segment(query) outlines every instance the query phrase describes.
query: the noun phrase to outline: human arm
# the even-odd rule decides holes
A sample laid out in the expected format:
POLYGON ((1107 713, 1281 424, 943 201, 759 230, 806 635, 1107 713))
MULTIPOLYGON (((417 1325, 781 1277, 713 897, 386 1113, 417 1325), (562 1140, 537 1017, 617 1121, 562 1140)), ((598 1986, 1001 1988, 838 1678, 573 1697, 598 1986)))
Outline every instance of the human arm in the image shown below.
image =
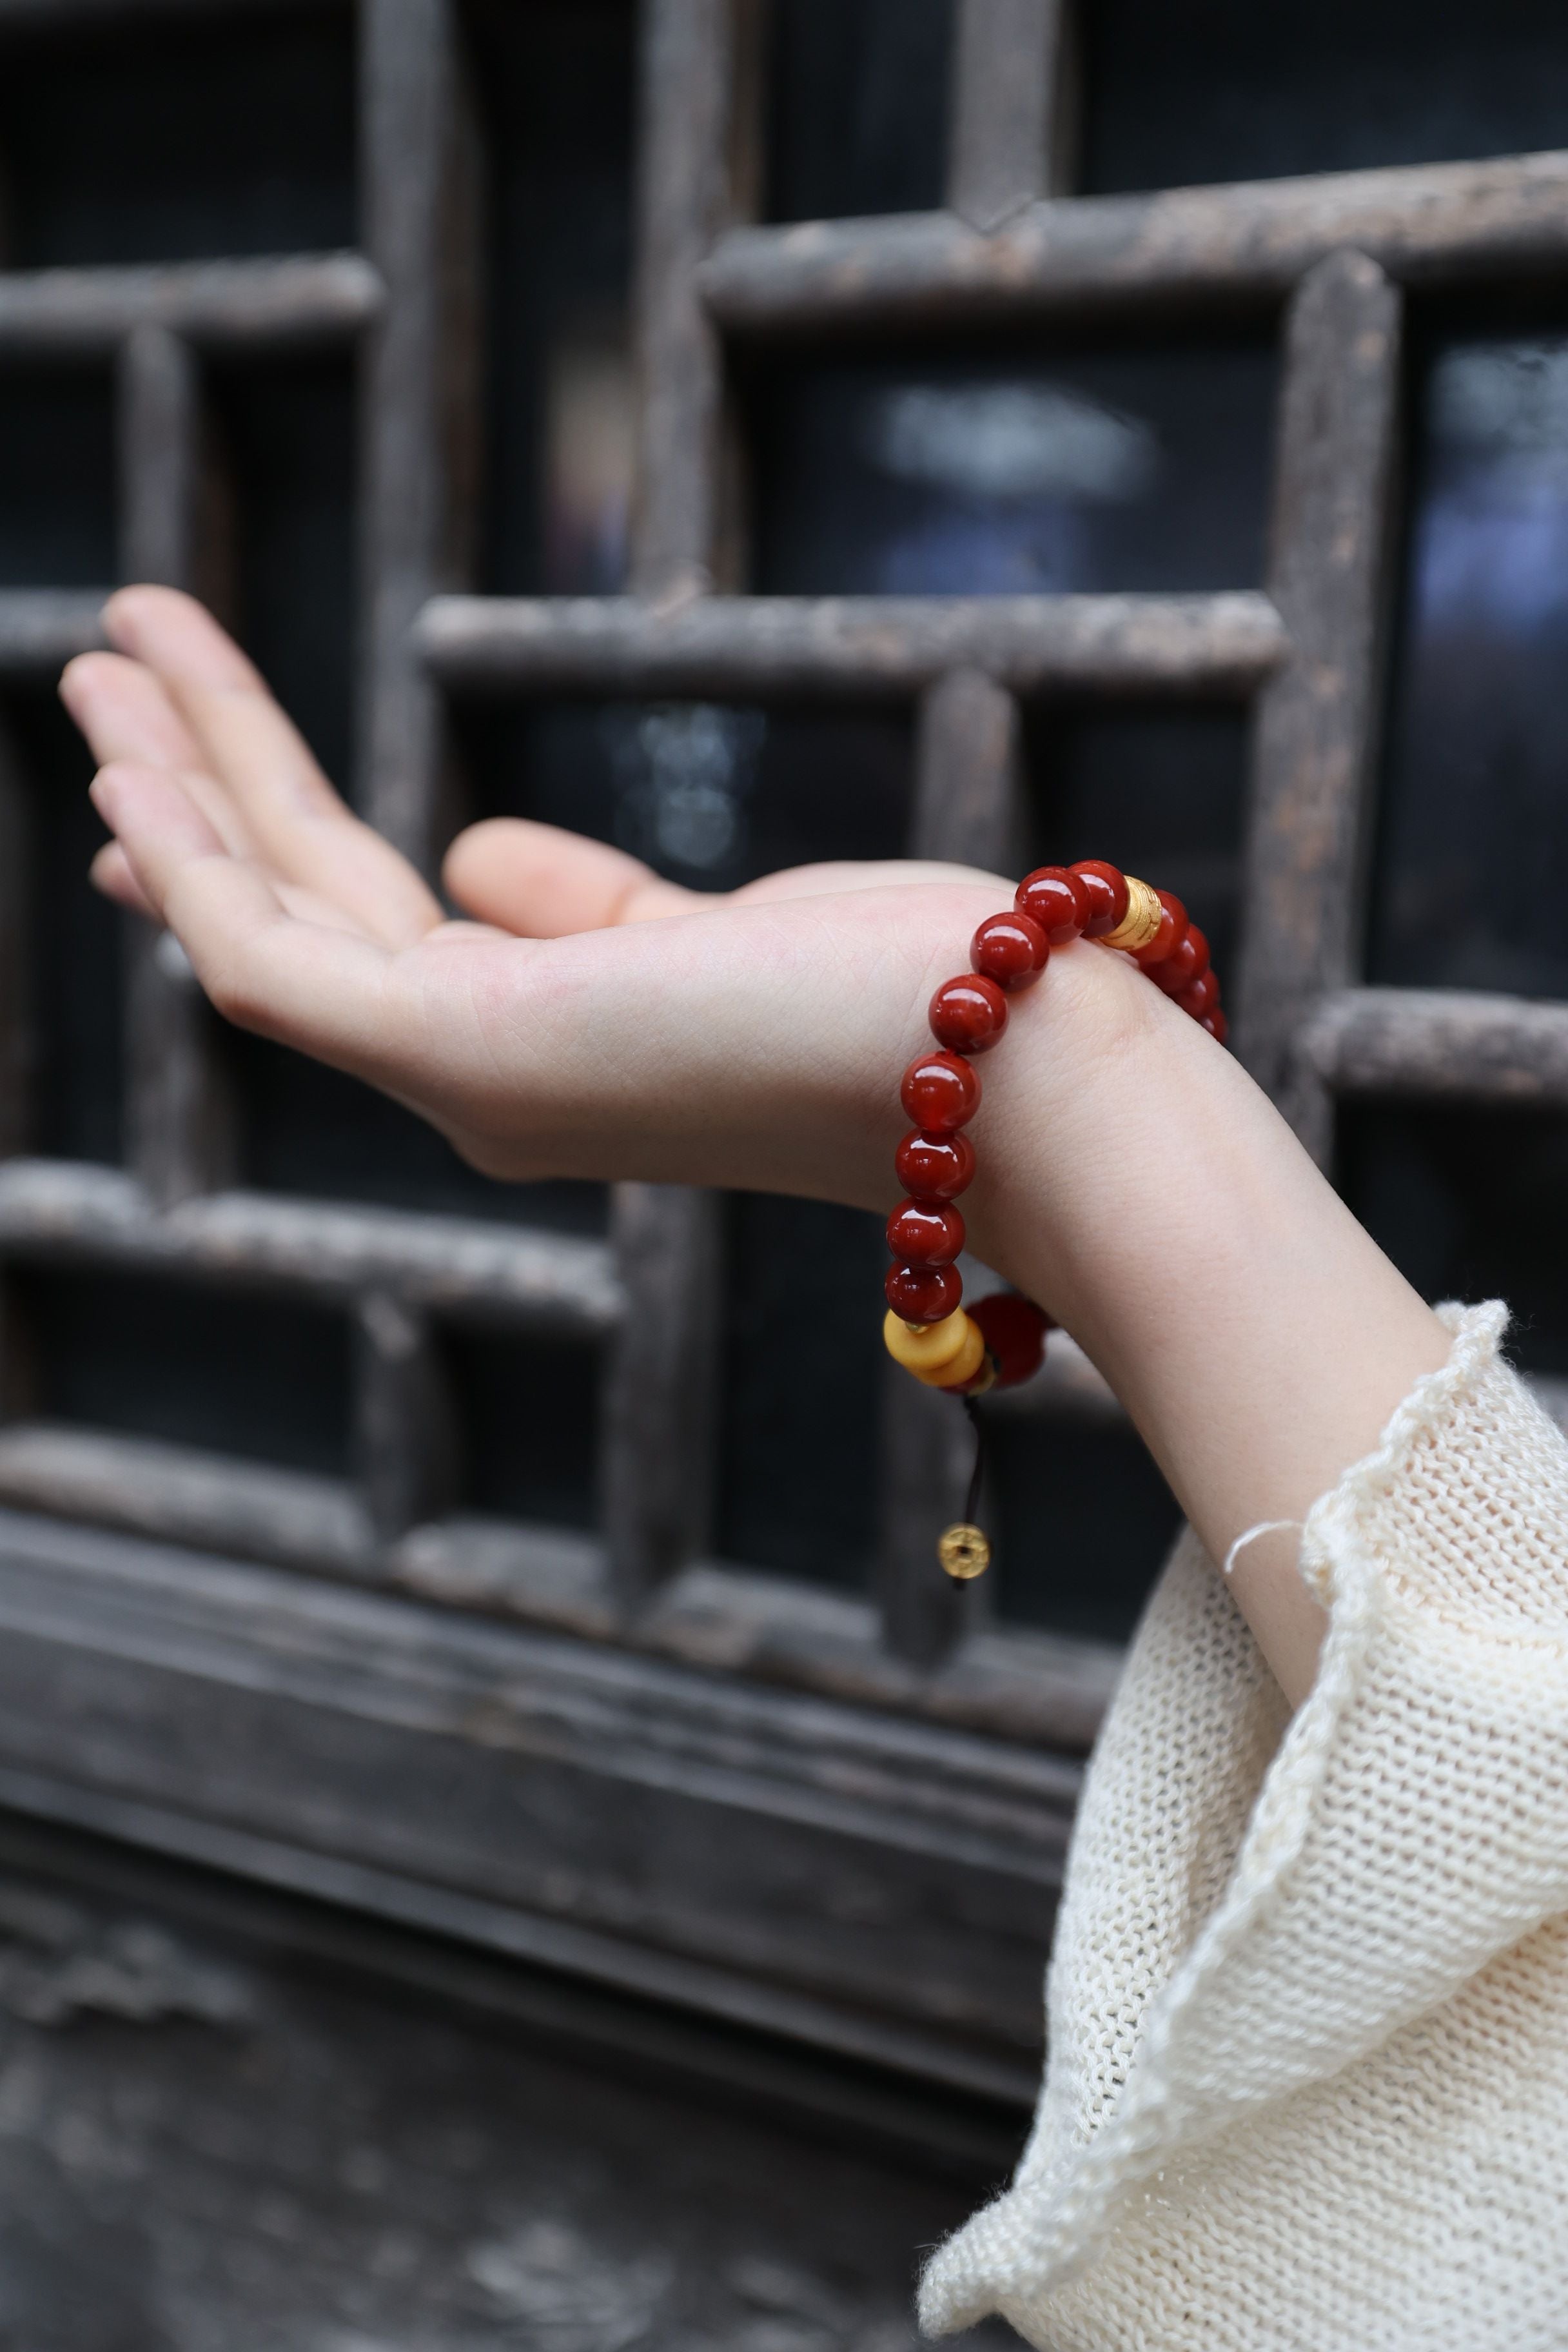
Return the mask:
MULTIPOLYGON (((118 839, 97 869, 102 886, 170 924, 224 1013, 374 1083, 432 1119, 475 1164, 499 1176, 626 1176, 805 1193, 885 1211, 893 1202, 898 1073, 927 1040, 924 1008, 934 985, 962 965, 974 923, 1008 899, 1012 886, 952 867, 809 868, 716 900, 678 891, 615 851, 541 827, 494 824, 460 837, 447 861, 448 890, 479 920, 450 924, 416 876, 339 803, 247 663, 188 600, 142 589, 112 600, 107 624, 121 655, 85 656, 66 673, 65 698, 103 762, 94 797, 118 839)), ((983 1069, 986 1096, 973 1127, 981 1173, 963 1202, 973 1249, 1071 1329, 1121 1397, 1213 1557, 1260 1520, 1295 1519, 1376 1436, 1402 1395, 1447 1351, 1444 1329, 1350 1216, 1243 1071, 1122 960, 1081 944, 1057 955, 983 1069)), ((1295 1573, 1294 1547, 1276 1536, 1247 1547, 1236 1568, 1236 1594, 1289 1697, 1310 1686, 1323 1618, 1295 1573)))

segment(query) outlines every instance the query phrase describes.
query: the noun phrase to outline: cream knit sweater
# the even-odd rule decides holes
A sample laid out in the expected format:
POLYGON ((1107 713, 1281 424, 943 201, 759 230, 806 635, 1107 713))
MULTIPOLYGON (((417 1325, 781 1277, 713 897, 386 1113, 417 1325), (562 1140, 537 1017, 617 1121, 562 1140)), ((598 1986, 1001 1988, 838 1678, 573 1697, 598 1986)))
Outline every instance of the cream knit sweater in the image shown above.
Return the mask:
POLYGON ((1371 1455, 1313 1507, 1303 1536, 1302 1571, 1332 1612, 1316 1685, 1292 1719, 1220 1575, 1190 1535, 1176 1549, 1147 1612, 1089 1774, 1047 1986, 1050 2061, 1035 2128, 1014 2185, 937 2252, 922 2283, 921 2325, 945 2334, 995 2310, 1051 2352, 1555 2352, 1568 2346, 1568 1445, 1496 1352, 1506 1316, 1491 1306, 1443 1311, 1456 1339, 1447 1366, 1417 1385, 1371 1455))

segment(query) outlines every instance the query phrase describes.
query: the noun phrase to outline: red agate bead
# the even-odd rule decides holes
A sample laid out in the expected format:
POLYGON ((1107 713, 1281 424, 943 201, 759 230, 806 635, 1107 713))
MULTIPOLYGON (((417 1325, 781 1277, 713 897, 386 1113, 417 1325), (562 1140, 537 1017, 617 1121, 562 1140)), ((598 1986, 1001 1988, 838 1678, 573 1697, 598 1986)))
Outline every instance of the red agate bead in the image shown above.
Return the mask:
POLYGON ((939 1322, 956 1310, 963 1297, 962 1277, 952 1265, 919 1266, 902 1263, 890 1268, 885 1277, 885 1293, 889 1307, 903 1321, 913 1324, 939 1322))
POLYGON ((1018 1295, 1005 1292, 990 1296, 971 1306, 967 1312, 980 1329, 987 1349, 995 1363, 997 1384, 1005 1386, 1029 1378, 1040 1366, 1050 1320, 1035 1303, 1018 1295))
POLYGON ((1211 971, 1205 971, 1189 986, 1184 989, 1174 1000, 1181 1009, 1196 1020, 1212 1012, 1218 1001, 1219 990, 1217 980, 1211 971))
POLYGON ((907 1114, 921 1128, 932 1133, 948 1134, 965 1125, 977 1110, 981 1097, 980 1079, 969 1063, 954 1053, 938 1051, 920 1056, 906 1069, 900 1087, 900 1101, 907 1114))
POLYGON ((1133 950, 1135 959, 1145 971, 1168 958, 1186 933, 1189 920, 1183 902, 1173 893, 1162 889, 1155 891, 1162 911, 1159 929, 1146 947, 1133 950))
POLYGON ((1215 1004, 1205 1013, 1200 1016, 1198 1025, 1204 1029, 1222 1045, 1226 1045, 1228 1030, 1226 1017, 1219 1005, 1215 1004))
POLYGON ((1129 901, 1128 885, 1121 871, 1106 861, 1092 860, 1077 862, 1069 870, 1089 895, 1089 915, 1082 935, 1092 940, 1113 930, 1127 915, 1129 901))
POLYGON ((931 1031, 942 1045, 964 1054, 986 1050, 999 1039, 1007 1024, 1007 1007, 1005 994, 994 982, 980 973, 967 973, 944 982, 934 993, 927 1012, 931 1031))
POLYGON ((1089 890, 1074 873, 1058 866, 1044 866, 1030 873, 1017 887, 1014 903, 1018 913, 1033 920, 1044 932, 1049 945, 1066 945, 1080 935, 1090 918, 1091 909, 1089 890))
POLYGON ((949 1265, 959 1256, 965 1244, 965 1224, 960 1210, 935 1200, 909 1198, 900 1203, 889 1216, 886 1230, 889 1247, 895 1256, 916 1266, 938 1266, 949 1265))
POLYGON ((1184 989, 1194 982, 1209 968, 1209 949, 1206 937, 1197 926, 1189 924, 1187 930, 1168 957, 1159 963, 1150 963, 1144 967, 1148 975, 1167 995, 1179 996, 1184 989))
POLYGON ((895 1154, 895 1173, 909 1193, 929 1199, 950 1200, 964 1191, 973 1179, 976 1162, 973 1147, 968 1137, 960 1131, 946 1135, 925 1134, 917 1129, 904 1138, 895 1154))
POLYGON ((1040 975, 1049 959, 1050 944, 1041 927, 1028 916, 1014 911, 990 917, 977 929, 971 942, 970 956, 973 970, 1010 993, 1027 986, 1040 975))

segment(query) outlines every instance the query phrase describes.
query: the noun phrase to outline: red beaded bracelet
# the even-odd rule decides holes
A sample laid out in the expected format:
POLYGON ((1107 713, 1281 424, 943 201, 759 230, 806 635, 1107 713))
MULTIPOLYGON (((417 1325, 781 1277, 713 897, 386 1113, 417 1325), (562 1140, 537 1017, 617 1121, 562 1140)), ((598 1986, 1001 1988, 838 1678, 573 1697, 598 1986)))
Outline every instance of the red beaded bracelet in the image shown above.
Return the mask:
MULTIPOLYGON (((1037 981, 1055 948, 1082 938, 1130 954, 1156 983, 1222 1045, 1227 1030, 1205 938, 1177 899, 1101 860, 1033 871, 1018 887, 1013 909, 984 919, 970 942, 971 971, 943 982, 931 1000, 929 1018, 938 1048, 917 1058, 903 1074, 900 1100, 916 1126, 899 1145, 894 1164, 906 1193, 887 1222, 888 1243, 897 1262, 886 1276, 885 1342, 891 1356, 924 1384, 957 1394, 973 1417, 973 1400, 989 1389, 1025 1381, 1039 1368, 1051 1319, 1035 1304, 1013 1293, 993 1295, 964 1312, 957 1260, 965 1244, 964 1221, 954 1202, 975 1175, 975 1153, 963 1129, 981 1104, 981 1083, 969 1057, 995 1045, 1007 1026, 1007 997, 1037 981)), ((979 1447, 964 1518, 943 1531, 937 1548, 942 1565, 954 1580, 975 1578, 990 1564, 990 1544, 974 1519, 982 1467, 979 1447)))

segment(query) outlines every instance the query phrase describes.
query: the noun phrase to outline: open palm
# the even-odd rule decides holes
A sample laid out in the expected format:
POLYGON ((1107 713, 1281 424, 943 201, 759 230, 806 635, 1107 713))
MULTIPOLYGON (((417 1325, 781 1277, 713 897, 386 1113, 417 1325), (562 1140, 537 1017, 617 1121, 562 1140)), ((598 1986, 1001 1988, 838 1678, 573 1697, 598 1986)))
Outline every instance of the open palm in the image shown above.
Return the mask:
POLYGON ((117 838, 100 854, 93 877, 107 893, 168 924, 226 1016, 368 1080, 430 1118, 475 1165, 498 1177, 629 1176, 767 1188, 885 1206, 900 1067, 926 1039, 924 1007, 931 987, 958 967, 974 921, 1006 899, 1006 887, 961 867, 898 864, 799 868, 718 898, 677 888, 618 851, 553 828, 503 818, 459 835, 445 861, 445 887, 474 920, 450 920, 414 869, 342 803, 254 669, 201 606, 173 591, 136 587, 110 600, 105 623, 117 652, 82 656, 67 669, 61 693, 101 763, 93 797, 117 838))

